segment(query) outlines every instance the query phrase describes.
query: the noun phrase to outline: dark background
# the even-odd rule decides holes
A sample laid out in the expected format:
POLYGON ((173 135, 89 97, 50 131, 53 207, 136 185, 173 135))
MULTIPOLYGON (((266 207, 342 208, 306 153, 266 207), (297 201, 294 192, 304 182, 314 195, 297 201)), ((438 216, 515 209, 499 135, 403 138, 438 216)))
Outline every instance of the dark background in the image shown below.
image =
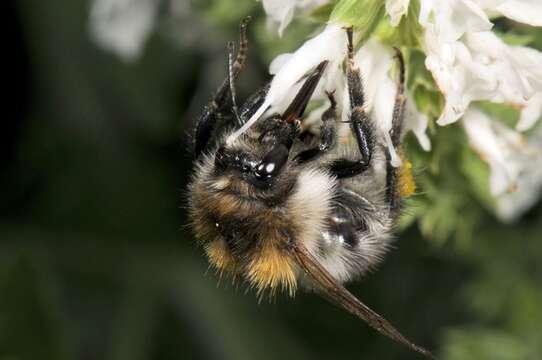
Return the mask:
MULTIPOLYGON (((188 226, 185 208, 186 187, 192 169, 188 137, 194 118, 223 76, 226 40, 235 39, 239 15, 211 17, 208 3, 198 3, 190 20, 173 23, 166 17, 150 39, 140 59, 128 64, 96 46, 88 36, 88 3, 81 0, 20 0, 8 3, 6 40, 10 43, 4 70, 8 83, 2 134, 0 225, 0 360, 125 359, 415 359, 419 358, 313 294, 299 292, 293 300, 282 294, 272 302, 258 303, 253 292, 224 280, 219 286, 188 226), (167 35, 173 29, 198 35, 182 42, 167 35)), ((542 310, 540 224, 542 213, 539 205, 518 224, 504 226, 487 216, 469 246, 453 240, 438 243, 422 238, 415 225, 398 235, 396 246, 378 271, 350 287, 354 293, 397 326, 406 335, 448 359, 536 359, 540 350, 542 310)), ((270 50, 261 47, 256 29, 251 37, 250 67, 239 83, 242 98, 264 82, 270 50)), ((263 28, 263 15, 257 2, 243 10, 256 16, 254 29, 263 28)))

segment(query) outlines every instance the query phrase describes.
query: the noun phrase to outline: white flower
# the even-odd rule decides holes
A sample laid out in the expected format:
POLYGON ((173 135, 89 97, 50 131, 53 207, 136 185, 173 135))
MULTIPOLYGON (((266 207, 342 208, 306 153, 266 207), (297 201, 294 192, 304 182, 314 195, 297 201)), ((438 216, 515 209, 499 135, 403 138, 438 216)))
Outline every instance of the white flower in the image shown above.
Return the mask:
POLYGON ((325 71, 313 95, 313 99, 326 99, 325 91, 335 91, 335 94, 339 99, 342 95, 343 74, 341 66, 346 54, 346 34, 343 28, 338 25, 328 25, 322 33, 309 40, 294 53, 288 53, 277 56, 270 64, 269 71, 274 77, 267 98, 270 102, 270 112, 283 112, 302 85, 301 77, 325 60, 329 61, 325 71))
POLYGON ((521 107, 527 106, 529 99, 536 93, 542 91, 542 69, 538 64, 542 63, 542 53, 530 48, 507 45, 490 30, 492 25, 481 8, 472 1, 464 0, 455 0, 447 2, 432 0, 424 0, 420 14, 420 22, 425 28, 424 38, 427 56, 426 65, 433 75, 446 100, 445 108, 438 121, 441 126, 457 121, 465 112, 472 101, 483 100, 508 103, 521 107))
POLYGON ((268 17, 268 23, 272 27, 277 29, 279 36, 282 36, 285 29, 289 24, 293 18, 296 12, 307 12, 316 8, 329 2, 329 0, 262 0, 263 7, 268 17))
POLYGON ((450 43, 459 39, 466 31, 486 31, 491 29, 492 25, 485 13, 472 1, 468 0, 421 0, 421 5, 419 19, 420 24, 423 26, 435 36, 439 43, 450 43))
POLYGON ((521 46, 511 46, 507 45, 492 32, 479 32, 475 33, 467 33, 465 42, 472 51, 474 61, 481 64, 485 64, 490 71, 496 81, 496 91, 493 92, 494 96, 488 100, 495 102, 505 102, 515 104, 522 106, 527 104, 527 101, 537 92, 542 90, 542 53, 532 48, 521 46))
POLYGON ((126 61, 132 61, 136 59, 140 53, 155 24, 156 16, 158 10, 159 0, 94 0, 90 13, 90 31, 92 36, 96 42, 106 49, 114 52, 120 57, 126 61))
POLYGON ((465 113, 462 124, 468 136, 471 147, 480 155, 482 159, 488 163, 491 169, 490 182, 490 191, 493 196, 499 196, 507 192, 513 191, 517 186, 517 182, 520 171, 519 166, 520 162, 518 158, 525 145, 524 138, 518 133, 506 127, 499 122, 493 119, 478 109, 472 108, 465 113))
POLYGON ((402 17, 404 15, 407 13, 410 0, 386 0, 385 7, 387 13, 389 14, 392 26, 396 26, 399 24, 402 17))
POLYGON ((536 140, 526 138, 518 132, 530 129, 538 120, 542 113, 542 53, 532 48, 506 45, 491 29, 492 25, 485 12, 500 14, 515 20, 533 25, 542 25, 542 1, 530 1, 482 0, 475 2, 468 0, 441 1, 437 0, 422 0, 419 21, 425 29, 424 42, 426 53, 426 66, 431 72, 446 100, 445 107, 438 121, 441 126, 451 123, 463 117, 463 124, 471 145, 490 166, 490 192, 496 201, 495 212, 502 221, 513 221, 537 201, 542 185, 542 132, 538 133, 536 140), (515 132, 478 110, 470 107, 472 101, 479 100, 506 103, 521 109, 521 115, 515 132))
POLYGON ((422 0, 419 21, 425 28, 426 67, 432 72, 439 88, 446 98, 445 108, 439 120, 439 124, 444 125, 455 121, 460 118, 473 99, 483 97, 478 92, 493 85, 478 86, 478 82, 484 82, 486 78, 491 78, 489 75, 479 78, 484 69, 478 69, 480 66, 472 61, 470 51, 462 42, 458 41, 467 31, 484 31, 490 29, 492 25, 483 12, 479 11, 473 4, 467 1, 458 1, 454 0, 445 2, 436 0, 422 0))
POLYGON ((507 221, 513 220, 535 203, 542 186, 542 132, 538 132, 532 139, 527 139, 519 133, 506 127, 496 120, 479 110, 472 108, 465 113, 462 123, 468 136, 470 145, 490 167, 490 191, 496 200, 496 212, 501 219, 507 221))

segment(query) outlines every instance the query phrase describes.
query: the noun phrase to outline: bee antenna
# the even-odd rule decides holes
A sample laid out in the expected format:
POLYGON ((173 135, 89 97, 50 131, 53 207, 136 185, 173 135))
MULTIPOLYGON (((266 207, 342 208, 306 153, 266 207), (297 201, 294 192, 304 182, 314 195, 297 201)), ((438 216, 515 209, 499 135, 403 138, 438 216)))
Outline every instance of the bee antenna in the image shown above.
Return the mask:
POLYGON ((243 125, 239 115, 236 100, 236 95, 234 83, 234 57, 235 47, 234 43, 230 41, 228 44, 228 80, 231 94, 232 106, 232 110, 238 125, 239 126, 243 125))

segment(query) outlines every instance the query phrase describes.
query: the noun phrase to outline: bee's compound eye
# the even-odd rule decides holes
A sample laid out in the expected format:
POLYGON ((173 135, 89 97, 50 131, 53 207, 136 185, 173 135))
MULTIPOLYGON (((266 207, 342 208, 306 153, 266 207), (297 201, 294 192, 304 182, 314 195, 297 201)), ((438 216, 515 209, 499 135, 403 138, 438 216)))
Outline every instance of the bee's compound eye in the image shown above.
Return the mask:
POLYGON ((287 147, 282 144, 279 144, 272 149, 263 159, 260 164, 256 167, 255 176, 260 179, 270 178, 278 174, 287 161, 289 154, 287 147))

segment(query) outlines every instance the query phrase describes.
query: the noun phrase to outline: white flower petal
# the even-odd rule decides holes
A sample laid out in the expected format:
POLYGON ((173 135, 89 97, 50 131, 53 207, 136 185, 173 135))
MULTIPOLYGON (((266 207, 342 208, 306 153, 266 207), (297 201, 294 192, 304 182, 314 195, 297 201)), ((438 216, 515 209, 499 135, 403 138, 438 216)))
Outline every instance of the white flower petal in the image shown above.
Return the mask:
POLYGON ((522 109, 519 120, 516 126, 516 130, 521 131, 526 131, 533 127, 535 123, 539 120, 542 115, 542 92, 539 92, 530 98, 528 102, 527 101, 527 106, 522 109))
POLYGON ((338 69, 344 58, 346 53, 346 36, 343 28, 339 25, 328 25, 321 33, 305 42, 300 48, 287 59, 282 66, 275 66, 280 68, 273 79, 265 101, 255 114, 238 130, 230 136, 229 142, 233 141, 237 137, 251 127, 266 110, 271 107, 274 112, 282 112, 288 105, 293 95, 302 83, 299 80, 308 72, 313 69, 320 63, 325 60, 329 61, 326 71, 321 81, 324 87, 329 86, 331 91, 336 89, 336 77, 338 73, 338 69))
MULTIPOLYGON (((346 54, 346 36, 344 30, 340 25, 328 25, 320 34, 304 43, 283 65, 276 74, 271 84, 266 100, 271 105, 276 107, 281 110, 280 105, 285 109, 290 99, 290 94, 285 90, 292 89, 296 84, 300 85, 299 80, 308 72, 325 60, 329 61, 322 83, 327 83, 326 78, 331 78, 333 83, 336 77, 329 74, 335 75, 346 54)), ((328 90, 334 90, 334 87, 328 90)))
POLYGON ((90 31, 93 38, 102 47, 115 53, 125 61, 133 61, 138 57, 148 37, 154 26, 158 9, 159 1, 155 0, 95 0, 92 5, 90 12, 90 31))
POLYGON ((376 124, 381 133, 386 134, 390 132, 392 125, 393 112, 397 87, 396 83, 388 77, 386 76, 380 84, 373 84, 377 89, 375 96, 371 101, 373 106, 372 113, 372 119, 376 124))
POLYGON ((364 90, 366 111, 369 112, 378 132, 377 136, 381 139, 380 141, 386 144, 392 159, 392 166, 398 166, 402 163, 393 146, 391 140, 389 133, 392 125, 392 116, 397 86, 388 74, 393 62, 393 54, 391 48, 385 46, 374 39, 369 39, 360 50, 356 53, 355 58, 356 63, 359 67, 361 71, 364 90))
POLYGON ((272 27, 277 29, 279 36, 282 36, 282 34, 293 18, 296 12, 308 12, 330 1, 328 0, 262 0, 263 8, 267 15, 272 27))
POLYGON ((480 7, 470 0, 451 0, 447 1, 437 0, 421 0, 421 6, 419 20, 424 27, 431 29, 439 39, 440 42, 451 42, 459 39, 466 31, 486 31, 491 29, 492 25, 487 16, 480 7))
POLYGON ((488 10, 495 11, 513 20, 533 26, 542 26, 542 2, 539 0, 484 0, 482 3, 482 7, 488 10))
POLYGON ((522 46, 511 46, 506 44, 492 32, 468 33, 465 38, 465 44, 473 51, 473 61, 487 68, 498 83, 497 93, 492 101, 503 102, 511 102, 515 104, 522 105, 537 91, 542 91, 542 53, 534 49, 522 46))
MULTIPOLYGON (((372 111, 376 95, 380 88, 380 85, 387 80, 389 84, 384 84, 384 87, 388 86, 395 87, 394 83, 389 77, 388 73, 393 63, 393 56, 392 49, 383 45, 375 39, 371 38, 363 45, 355 55, 355 61, 357 66, 359 66, 362 76, 366 106, 368 111, 372 111)), ((392 108, 389 112, 390 116, 393 109, 394 91, 391 95, 391 99, 392 108)), ((389 121, 382 119, 380 120, 388 122, 388 131, 391 127, 391 118, 389 121)), ((385 92, 388 90, 382 90, 385 92)))
MULTIPOLYGON (((392 126, 393 111, 397 89, 397 82, 390 77, 390 70, 394 64, 392 48, 386 46, 374 39, 370 39, 365 44, 358 52, 355 56, 355 61, 359 65, 363 81, 366 106, 367 111, 371 114, 372 121, 376 123, 378 134, 382 142, 386 144, 390 152, 393 167, 401 165, 401 160, 392 144, 391 139, 389 134, 392 126)), ((405 120, 404 131, 413 130, 419 140, 422 147, 426 150, 430 150, 430 142, 425 132, 427 125, 427 117, 418 113, 413 103, 407 99, 407 106, 405 113, 405 120)))
POLYGON ((461 117, 473 99, 477 97, 476 94, 479 87, 475 87, 476 79, 483 82, 483 78, 479 78, 479 73, 472 71, 468 65, 472 65, 472 61, 470 53, 463 43, 459 42, 447 43, 440 44, 437 38, 431 31, 427 31, 425 35, 426 42, 431 48, 426 58, 425 64, 429 71, 431 71, 441 92, 444 94, 446 101, 444 110, 437 122, 441 125, 446 125, 456 121, 461 117), (470 86, 473 89, 474 93, 467 91, 470 86))
POLYGON ((393 145, 390 134, 385 132, 384 136, 385 142, 388 148, 390 156, 390 162, 393 167, 398 167, 402 165, 402 160, 400 156, 398 155, 397 151, 393 145))
POLYGON ((405 109, 404 130, 405 132, 411 130, 415 135, 420 145, 424 151, 431 151, 431 143, 429 138, 426 132, 428 124, 428 116, 418 111, 415 104, 413 99, 408 95, 405 109))
POLYGON ((471 108, 465 114, 463 120, 463 125, 468 136, 471 147, 489 164, 491 172, 490 177, 490 191, 493 196, 499 196, 512 191, 517 188, 518 179, 521 173, 521 168, 525 158, 529 156, 529 152, 526 146, 523 136, 513 130, 506 127, 499 122, 490 118, 488 115, 477 109, 471 108))
POLYGON ((348 124, 350 112, 350 98, 345 94, 348 94, 348 88, 346 80, 343 85, 343 89, 342 89, 344 96, 342 96, 342 106, 341 121, 338 132, 340 138, 351 136, 351 132, 349 124, 348 124))
POLYGON ((286 0, 263 0, 262 3, 265 12, 274 25, 276 25, 278 30, 279 36, 281 36, 284 30, 293 18, 296 1, 286 0))
POLYGON ((542 129, 539 129, 528 141, 530 152, 528 158, 523 160, 521 164, 521 172, 517 182, 517 188, 512 192, 508 192, 503 194, 497 199, 496 210, 497 215, 502 221, 511 222, 516 220, 539 200, 542 189, 542 129))
POLYGON ((375 98, 372 101, 373 105, 372 118, 371 120, 376 123, 377 130, 384 139, 384 141, 388 148, 391 158, 391 162, 392 166, 397 167, 401 165, 402 161, 393 145, 390 134, 392 123, 393 111, 397 87, 394 81, 392 81, 387 75, 377 87, 377 90, 375 94, 375 98))
POLYGON ((386 0, 385 7, 387 13, 389 14, 391 21, 390 21, 392 26, 396 26, 399 24, 402 17, 404 15, 407 13, 410 0, 386 0))
POLYGON ((293 55, 293 54, 289 53, 285 53, 279 55, 273 59, 269 66, 269 72, 272 76, 273 75, 277 74, 284 65, 290 60, 293 55))

